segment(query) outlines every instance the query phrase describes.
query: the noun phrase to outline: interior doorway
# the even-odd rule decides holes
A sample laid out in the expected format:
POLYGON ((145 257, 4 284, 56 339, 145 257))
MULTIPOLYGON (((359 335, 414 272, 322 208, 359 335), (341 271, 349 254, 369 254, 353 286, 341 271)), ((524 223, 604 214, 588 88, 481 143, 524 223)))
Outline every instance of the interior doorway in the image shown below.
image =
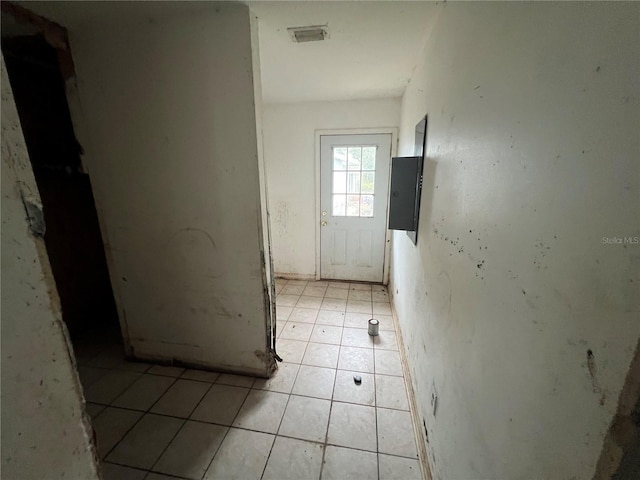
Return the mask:
POLYGON ((15 34, 15 28, 5 28, 5 23, 11 21, 9 15, 2 15, 2 49, 30 159, 43 206, 46 229, 44 240, 61 303, 62 315, 72 338, 76 339, 92 329, 107 328, 114 331, 119 329, 118 318, 106 262, 103 243, 89 177, 82 167, 81 158, 82 149, 75 137, 66 96, 65 81, 61 72, 58 51, 49 44, 42 33, 15 34))
POLYGON ((348 280, 383 283, 386 245, 388 193, 392 138, 391 134, 345 134, 341 135, 320 135, 320 279, 348 280))

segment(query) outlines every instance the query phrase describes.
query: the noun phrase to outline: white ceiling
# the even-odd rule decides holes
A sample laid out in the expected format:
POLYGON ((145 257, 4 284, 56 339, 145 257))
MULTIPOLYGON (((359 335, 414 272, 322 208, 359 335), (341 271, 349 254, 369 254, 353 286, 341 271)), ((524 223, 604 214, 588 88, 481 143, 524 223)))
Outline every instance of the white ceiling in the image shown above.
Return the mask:
MULTIPOLYGON (((245 1, 258 19, 263 98, 265 102, 286 102, 317 101, 397 97, 402 95, 420 55, 436 14, 442 8, 435 2, 422 0, 412 1, 393 0, 371 1, 349 0, 327 1, 258 1, 245 1), (321 42, 293 43, 287 31, 287 27, 294 27, 328 24, 330 38, 321 42)), ((93 22, 119 21, 136 16, 212 8, 212 2, 157 2, 153 1, 131 2, 102 2, 72 1, 68 2, 35 1, 24 3, 28 8, 69 28, 93 22)))
POLYGON ((247 2, 259 20, 259 34, 263 97, 265 102, 287 102, 345 100, 402 96, 422 50, 437 7, 436 3, 421 1, 278 1, 247 2), (293 27, 329 24, 330 39, 319 42, 293 43, 287 31, 287 27, 293 27))

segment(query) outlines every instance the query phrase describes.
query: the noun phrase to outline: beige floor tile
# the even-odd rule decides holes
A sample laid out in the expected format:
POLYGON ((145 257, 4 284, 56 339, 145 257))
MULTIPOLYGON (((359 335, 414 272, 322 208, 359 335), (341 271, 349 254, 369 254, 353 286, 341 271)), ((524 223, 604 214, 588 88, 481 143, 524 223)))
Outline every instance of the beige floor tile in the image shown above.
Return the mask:
POLYGON ((372 288, 371 284, 363 283, 350 283, 350 287, 348 288, 351 290, 355 290, 370 291, 373 289, 372 288))
POLYGON ((379 331, 395 331, 395 325, 394 327, 393 317, 389 315, 376 315, 378 314, 372 316, 379 321, 379 331))
POLYGON ((153 472, 149 472, 147 476, 146 475, 145 480, 176 480, 178 477, 153 472))
POLYGON ((370 290, 366 291, 362 290, 350 290, 348 296, 348 300, 351 301, 362 301, 371 302, 372 300, 372 294, 370 290))
POLYGON ((392 315, 392 311, 389 303, 373 302, 373 314, 388 315, 392 315))
POLYGON ((353 328, 368 329, 368 322, 372 317, 371 315, 363 313, 356 313, 350 312, 345 315, 344 327, 353 328))
POLYGON ((345 346, 365 348, 373 348, 373 339, 368 333, 368 329, 354 328, 349 328, 345 327, 343 332, 341 345, 345 346))
POLYGON ((305 286, 297 285, 287 285, 281 290, 281 294, 290 295, 294 295, 298 296, 302 295, 303 291, 305 290, 305 286))
POLYGON ((352 300, 348 300, 346 307, 346 312, 361 313, 365 313, 371 315, 372 313, 372 302, 352 300))
POLYGON ((401 377, 382 375, 376 375, 376 399, 378 407, 388 408, 402 410, 409 410, 409 407, 404 379, 401 377))
POLYGON ((328 436, 327 441, 329 444, 376 452, 377 443, 376 440, 376 415, 374 407, 336 402, 333 401, 329 425, 328 436))
POLYGON ((375 368, 375 372, 379 374, 399 376, 403 376, 402 366, 399 353, 395 351, 379 350, 374 350, 375 368))
POLYGON ((382 292, 387 293, 388 291, 387 287, 383 285, 372 285, 372 291, 375 292, 382 292))
POLYGON ((283 437, 277 437, 263 475, 263 480, 314 480, 319 478, 322 464, 323 448, 321 444, 283 437))
POLYGON ((113 406, 133 409, 145 411, 149 409, 168 389, 175 381, 175 378, 145 374, 120 395, 112 404, 113 406))
POLYGON ((214 384, 191 415, 191 419, 207 422, 230 426, 249 392, 248 388, 230 386, 226 385, 214 384))
POLYGON ((331 399, 332 397, 336 370, 327 368, 301 365, 292 392, 293 394, 306 396, 325 399, 331 399))
POLYGON ((328 445, 326 449, 322 474, 322 480, 378 480, 378 473, 377 456, 375 453, 328 445))
POLYGON ((290 279, 287 281, 287 285, 293 285, 306 286, 309 282, 304 280, 290 279))
POLYGON ((340 299, 346 300, 348 297, 349 290, 344 288, 340 288, 330 285, 325 294, 325 299, 327 298, 340 299))
POLYGON ((125 435, 143 415, 142 412, 116 408, 108 407, 95 418, 91 421, 96 433, 98 453, 100 458, 104 458, 109 452, 125 435))
POLYGON ((379 476, 380 480, 422 480, 422 474, 418 460, 382 454, 378 454, 379 466, 379 476))
POLYGON ((276 309, 276 320, 279 321, 287 321, 294 307, 278 306, 277 304, 276 309))
POLYGON ((137 468, 150 469, 160 456, 184 422, 185 420, 151 414, 146 414, 127 434, 106 458, 107 461, 137 468))
POLYGON ((329 283, 329 288, 336 288, 349 290, 350 286, 351 285, 347 282, 331 281, 329 283))
POLYGON ((337 370, 333 399, 334 401, 372 406, 375 406, 375 394, 374 375, 360 372, 337 370), (361 383, 357 385, 354 379, 355 375, 361 377, 361 383))
POLYGON ((88 388, 101 378, 110 372, 110 370, 105 368, 100 368, 83 365, 78 365, 78 371, 82 385, 85 390, 88 388))
POLYGON ((302 295, 307 296, 317 297, 321 298, 324 297, 327 287, 320 286, 314 285, 309 285, 307 286, 306 286, 302 294, 302 295))
POLYGON ((217 384, 229 385, 234 386, 250 388, 253 384, 255 380, 255 377, 246 376, 242 375, 228 374, 221 374, 216 381, 217 384))
POLYGON ((284 362, 295 363, 301 363, 304 355, 307 344, 306 341, 302 341, 285 339, 278 339, 276 346, 277 353, 282 358, 284 362))
POLYGON ((103 480, 143 480, 147 474, 147 471, 104 462, 101 466, 103 480))
POLYGON ((350 370, 368 373, 374 373, 374 352, 372 349, 355 347, 346 347, 341 347, 338 365, 338 369, 343 370, 350 370))
POLYGON ((410 413, 405 411, 377 408, 378 449, 380 453, 390 454, 413 458, 417 458, 417 453, 412 422, 410 413))
POLYGON ((289 396, 287 394, 258 390, 252 390, 249 394, 247 398, 233 423, 234 427, 242 428, 276 434, 285 410, 289 396))
POLYGON ((322 302, 320 307, 322 310, 337 311, 344 312, 345 310, 347 301, 343 299, 324 298, 322 302))
POLYGON ((182 373, 180 378, 183 379, 193 380, 205 382, 212 383, 217 379, 220 374, 215 372, 206 371, 202 370, 189 369, 182 373))
POLYGON ((295 307, 287 320, 290 322, 311 323, 312 324, 316 322, 316 318, 318 314, 318 310, 316 309, 301 308, 295 307))
POLYGON ((319 309, 322 303, 322 297, 301 296, 295 306, 300 308, 304 308, 319 309))
POLYGON ((387 292, 375 291, 373 292, 372 293, 372 298, 373 302, 378 302, 385 303, 383 302, 389 303, 390 300, 387 292))
POLYGON ((153 467, 154 471, 197 480, 201 479, 205 473, 218 448, 222 442, 228 430, 228 427, 191 421, 187 421, 183 426, 153 467))
POLYGON ((260 480, 275 439, 274 435, 231 428, 224 440, 205 475, 204 480, 216 480, 220 479, 231 480, 260 480))
POLYGON ((337 366, 340 348, 338 345, 315 343, 310 342, 307 347, 302 363, 306 365, 333 368, 335 369, 337 366))
POLYGON ((278 364, 278 369, 271 378, 265 379, 257 378, 253 386, 254 389, 272 391, 290 394, 299 368, 299 364, 282 362, 278 364))
POLYGON ((90 387, 84 390, 86 400, 94 403, 105 404, 109 404, 117 398, 121 393, 142 376, 142 374, 135 372, 113 370, 98 380, 90 387))
POLYGON ((86 404, 86 410, 88 415, 93 419, 105 409, 106 407, 105 405, 95 404, 88 402, 86 404))
POLYGON ((338 326, 342 327, 344 325, 345 317, 345 313, 341 311, 336 311, 320 310, 318 315, 316 319, 316 324, 329 325, 334 326, 338 326))
POLYGON ((278 434, 310 441, 314 441, 323 443, 325 441, 331 405, 331 401, 313 398, 292 395, 289 400, 278 434))
POLYGON ((172 377, 179 377, 184 373, 185 369, 181 367, 167 366, 159 365, 155 365, 149 369, 147 373, 157 375, 172 377))
POLYGON ((387 350, 391 350, 398 351, 398 346, 395 332, 391 331, 379 331, 379 335, 374 337, 373 338, 374 349, 387 350))
POLYGON ((294 307, 298 301, 300 297, 297 295, 293 295, 281 294, 276 297, 276 310, 278 306, 279 307, 294 307))
POLYGON ((181 378, 173 384, 151 409, 152 413, 162 414, 184 418, 188 418, 211 386, 212 385, 208 383, 190 380, 186 380, 181 378))
POLYGON ((342 327, 323 325, 318 324, 313 327, 312 335, 311 333, 310 340, 312 342, 329 344, 340 345, 343 330, 342 327))
POLYGON ((314 326, 313 324, 293 322, 287 322, 282 329, 280 336, 281 339, 297 340, 302 341, 308 341, 311 335, 314 326))

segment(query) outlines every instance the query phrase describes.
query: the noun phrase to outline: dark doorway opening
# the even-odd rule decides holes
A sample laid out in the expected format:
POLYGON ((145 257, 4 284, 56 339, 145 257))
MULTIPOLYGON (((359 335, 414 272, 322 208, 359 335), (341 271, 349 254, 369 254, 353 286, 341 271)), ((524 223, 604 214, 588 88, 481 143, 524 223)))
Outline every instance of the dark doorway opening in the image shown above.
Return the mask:
POLYGON ((82 151, 74 133, 65 90, 65 81, 61 72, 58 52, 46 40, 42 34, 5 36, 3 31, 2 49, 36 182, 42 199, 46 229, 44 240, 61 303, 63 318, 73 340, 88 331, 103 328, 118 329, 118 318, 106 262, 103 243, 89 176, 83 169, 80 156, 82 151))

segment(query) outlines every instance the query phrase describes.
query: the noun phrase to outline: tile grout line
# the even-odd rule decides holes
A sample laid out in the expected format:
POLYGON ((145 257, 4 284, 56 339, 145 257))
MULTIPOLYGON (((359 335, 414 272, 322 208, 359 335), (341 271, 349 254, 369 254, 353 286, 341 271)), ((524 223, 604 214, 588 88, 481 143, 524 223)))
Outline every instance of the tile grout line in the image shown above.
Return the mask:
MULTIPOLYGON (((109 455, 119 446, 122 441, 135 427, 142 420, 152 407, 156 403, 154 402, 147 410, 143 411, 139 410, 134 411, 143 412, 141 416, 121 437, 107 453, 106 453, 101 461, 106 460, 109 455)), ((101 412, 95 417, 97 418, 105 412, 109 408, 120 408, 112 405, 121 395, 133 385, 133 382, 101 412)), ((166 392, 175 382, 178 378, 174 378, 174 382, 159 396, 163 396, 166 392)), ((138 380, 142 378, 147 373, 143 373, 138 380)), ((133 410, 135 409, 127 409, 129 410, 133 410)))
MULTIPOLYGON (((262 473, 260 477, 262 479, 266 470, 267 466, 272 454, 273 448, 278 437, 278 433, 282 424, 291 396, 300 371, 301 364, 299 364, 296 373, 294 380, 291 387, 291 393, 290 391, 287 397, 287 400, 284 411, 279 423, 278 427, 274 436, 274 440, 269 451, 262 473)), ((302 357, 304 358, 309 342, 307 340, 305 347, 302 357)))
MULTIPOLYGON (((328 438, 328 434, 330 426, 333 410, 335 391, 336 382, 337 378, 337 366, 336 366, 333 385, 331 398, 330 403, 330 407, 329 414, 327 422, 327 426, 325 434, 325 439, 323 445, 323 449, 321 463, 320 473, 319 477, 321 480, 324 467, 326 454, 327 449, 329 440, 328 438)), ((342 348, 342 337, 344 333, 344 326, 341 333, 341 339, 339 347, 338 356, 338 365, 342 348)))
MULTIPOLYGON (((149 471, 153 471, 153 469, 157 464, 168 449, 177 436, 184 427, 189 420, 189 418, 198 407, 209 392, 215 383, 211 383, 211 384, 207 390, 194 407, 189 414, 184 420, 183 423, 168 443, 156 460, 152 465, 149 471)), ((163 393, 149 409, 150 411, 160 400, 164 395, 163 393)), ((175 385, 180 378, 179 376, 171 386, 175 385)), ((223 441, 226 436, 226 432, 223 439, 223 441)), ((184 372, 181 373, 184 374, 184 372)), ((205 472, 206 475, 206 469, 205 472)))

